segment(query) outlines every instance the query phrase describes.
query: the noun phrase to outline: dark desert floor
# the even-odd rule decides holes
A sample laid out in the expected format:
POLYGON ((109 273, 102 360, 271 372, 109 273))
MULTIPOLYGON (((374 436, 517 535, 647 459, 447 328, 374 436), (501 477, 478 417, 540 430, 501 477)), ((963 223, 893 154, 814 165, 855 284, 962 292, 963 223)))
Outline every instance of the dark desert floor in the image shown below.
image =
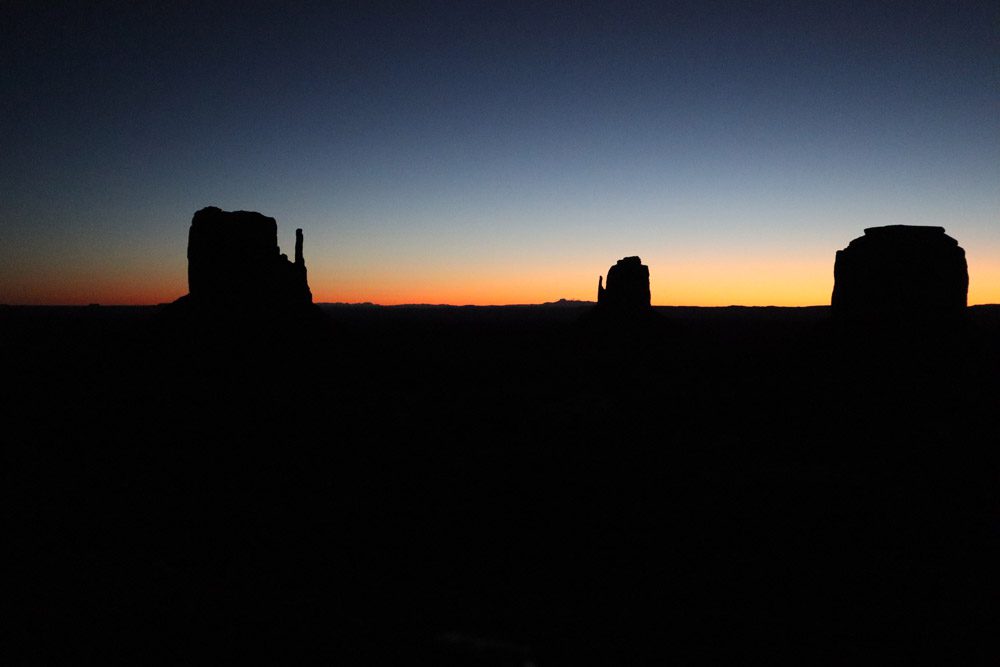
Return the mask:
POLYGON ((0 308, 6 460, 4 471, 13 635, 11 664, 193 664, 225 662, 502 665, 747 663, 757 655, 811 664, 906 663, 989 664, 997 654, 998 418, 1000 414, 1000 307, 970 307, 965 321, 948 328, 847 329, 831 323, 828 308, 656 308, 655 319, 625 324, 588 318, 586 305, 479 308, 330 306, 328 331, 307 335, 246 325, 238 331, 183 331, 165 325, 160 308, 0 308))

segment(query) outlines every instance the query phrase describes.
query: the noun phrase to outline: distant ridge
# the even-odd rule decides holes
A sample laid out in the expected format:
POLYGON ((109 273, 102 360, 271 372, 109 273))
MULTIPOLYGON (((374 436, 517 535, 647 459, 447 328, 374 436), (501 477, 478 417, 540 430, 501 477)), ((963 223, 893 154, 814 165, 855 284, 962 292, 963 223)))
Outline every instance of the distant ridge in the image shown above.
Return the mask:
POLYGON ((575 300, 559 299, 558 301, 552 302, 547 302, 538 305, 545 306, 568 307, 590 306, 595 305, 596 301, 580 300, 575 300))
POLYGON ((385 305, 368 302, 318 302, 319 306, 342 307, 365 307, 388 308, 500 308, 547 307, 582 307, 595 305, 594 301, 559 299, 558 301, 546 302, 539 304, 517 304, 495 305, 460 304, 438 304, 416 303, 385 305))

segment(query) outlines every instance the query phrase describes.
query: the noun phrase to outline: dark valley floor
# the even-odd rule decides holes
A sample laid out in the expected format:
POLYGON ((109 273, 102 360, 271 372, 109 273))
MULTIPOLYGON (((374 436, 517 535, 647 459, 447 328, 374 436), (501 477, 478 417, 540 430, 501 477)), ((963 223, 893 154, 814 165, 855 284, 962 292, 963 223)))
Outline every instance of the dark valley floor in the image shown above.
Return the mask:
POLYGON ((832 322, 827 308, 656 308, 653 318, 624 323, 594 318, 587 304, 493 308, 324 306, 328 322, 319 332, 257 326, 197 331, 170 326, 159 308, 0 308, 6 462, 4 471, 13 635, 7 664, 268 662, 275 663, 512 665, 722 663, 762 656, 814 664, 945 662, 988 665, 997 654, 998 416, 1000 412, 1000 307, 971 307, 964 320, 948 327, 844 327, 832 322))

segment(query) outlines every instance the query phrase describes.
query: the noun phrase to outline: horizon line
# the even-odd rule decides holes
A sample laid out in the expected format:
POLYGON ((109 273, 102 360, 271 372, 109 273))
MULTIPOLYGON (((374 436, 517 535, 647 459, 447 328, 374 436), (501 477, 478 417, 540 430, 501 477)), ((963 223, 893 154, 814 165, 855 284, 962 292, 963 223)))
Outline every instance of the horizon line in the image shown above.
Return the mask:
MULTIPOLYGON (((589 300, 559 299, 558 300, 535 303, 480 304, 474 303, 437 303, 419 302, 390 304, 378 303, 369 301, 355 302, 327 301, 313 301, 316 306, 340 306, 394 308, 503 308, 557 306, 595 306, 598 302, 589 300)), ((120 308, 156 308, 170 305, 173 301, 153 303, 104 303, 100 302, 82 303, 0 303, 0 308, 84 308, 97 307, 120 308)), ((712 309, 735 308, 781 308, 785 309, 826 308, 832 307, 830 303, 822 304, 784 305, 770 304, 745 304, 732 303, 723 305, 673 304, 651 304, 650 308, 699 308, 712 309)), ((966 308, 1000 306, 1000 303, 987 302, 984 303, 967 304, 966 308)))

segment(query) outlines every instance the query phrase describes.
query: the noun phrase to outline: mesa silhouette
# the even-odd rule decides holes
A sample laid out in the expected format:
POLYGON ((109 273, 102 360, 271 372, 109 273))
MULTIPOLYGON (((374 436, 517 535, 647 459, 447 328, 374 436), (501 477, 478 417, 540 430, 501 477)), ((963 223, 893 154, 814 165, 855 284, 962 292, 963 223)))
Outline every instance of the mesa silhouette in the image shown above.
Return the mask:
POLYGON ((602 283, 603 279, 599 277, 597 300, 598 305, 608 309, 617 309, 637 311, 651 307, 651 298, 648 266, 642 264, 639 256, 631 256, 620 259, 607 271, 607 288, 602 283))
POLYGON ((835 316, 843 321, 889 322, 923 320, 938 321, 962 315, 966 307, 969 279, 965 253, 956 240, 945 234, 944 227, 893 225, 864 229, 865 235, 851 241, 847 248, 837 252, 834 270, 835 282, 832 298, 832 309, 835 316))
POLYGON ((606 285, 603 277, 599 277, 596 305, 583 314, 580 319, 581 323, 599 336, 610 334, 615 338, 619 334, 630 335, 642 331, 649 334, 662 332, 663 320, 651 308, 650 276, 648 266, 642 264, 640 256, 630 256, 620 259, 608 269, 606 285))
POLYGON ((256 319, 266 322, 300 323, 316 319, 320 312, 313 302, 303 252, 303 231, 297 228, 294 261, 281 252, 277 240, 277 223, 275 219, 252 211, 224 211, 216 207, 205 207, 194 214, 189 231, 187 248, 189 293, 174 302, 168 312, 179 319, 220 321, 256 319))
POLYGON ((187 255, 188 259, 189 301, 214 308, 236 308, 256 304, 284 307, 312 304, 312 296, 307 283, 307 272, 303 255, 303 232, 297 228, 294 264, 281 252, 277 242, 277 224, 275 219, 256 212, 246 211, 227 212, 215 207, 207 207, 195 212, 190 228, 187 255))

